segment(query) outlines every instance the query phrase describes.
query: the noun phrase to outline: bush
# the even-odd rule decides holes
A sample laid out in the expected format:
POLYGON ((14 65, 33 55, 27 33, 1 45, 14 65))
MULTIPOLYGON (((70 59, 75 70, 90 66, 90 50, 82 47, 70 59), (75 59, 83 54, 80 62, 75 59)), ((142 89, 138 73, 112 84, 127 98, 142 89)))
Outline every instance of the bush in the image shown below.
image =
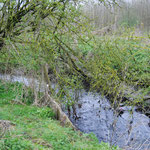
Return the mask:
POLYGON ((42 108, 38 109, 36 113, 39 117, 46 118, 50 118, 54 119, 56 116, 54 112, 49 108, 42 108))

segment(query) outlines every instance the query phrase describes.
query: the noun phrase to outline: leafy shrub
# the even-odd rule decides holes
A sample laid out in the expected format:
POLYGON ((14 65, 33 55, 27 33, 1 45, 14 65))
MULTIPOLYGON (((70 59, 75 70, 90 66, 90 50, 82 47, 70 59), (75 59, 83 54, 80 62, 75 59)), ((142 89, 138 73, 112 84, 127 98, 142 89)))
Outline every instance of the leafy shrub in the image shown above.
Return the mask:
POLYGON ((42 108, 38 109, 36 113, 39 117, 46 118, 53 118, 54 119, 56 115, 55 114, 50 108, 42 108))
POLYGON ((34 102, 34 96, 35 98, 33 90, 30 88, 26 87, 24 88, 23 89, 23 96, 22 101, 25 103, 30 105, 31 104, 34 102))

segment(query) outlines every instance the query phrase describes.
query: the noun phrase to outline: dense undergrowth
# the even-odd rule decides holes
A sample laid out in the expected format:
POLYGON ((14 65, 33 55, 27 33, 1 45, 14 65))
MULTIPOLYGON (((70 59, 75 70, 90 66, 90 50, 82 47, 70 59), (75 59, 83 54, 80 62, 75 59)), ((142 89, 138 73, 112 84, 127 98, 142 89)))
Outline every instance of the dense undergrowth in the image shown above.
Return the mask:
POLYGON ((143 37, 135 36, 134 29, 126 29, 125 31, 118 33, 110 35, 100 36, 95 36, 91 35, 85 36, 84 34, 80 37, 76 38, 76 43, 72 43, 73 37, 70 35, 62 35, 58 34, 57 37, 61 37, 61 41, 56 40, 55 37, 49 35, 50 31, 44 28, 44 35, 38 38, 41 41, 36 41, 32 34, 28 34, 28 36, 23 35, 25 34, 20 35, 20 39, 25 36, 24 40, 24 44, 19 43, 15 43, 11 41, 7 40, 7 47, 11 47, 11 51, 8 53, 5 49, 1 51, 0 62, 2 64, 1 71, 5 72, 9 72, 9 70, 14 70, 21 69, 27 75, 37 78, 41 81, 42 69, 46 62, 48 66, 48 70, 50 77, 50 81, 56 81, 59 87, 59 92, 57 93, 51 91, 51 94, 59 99, 68 96, 68 104, 74 103, 74 99, 73 99, 69 92, 70 88, 73 91, 84 88, 84 84, 90 90, 97 90, 109 97, 113 103, 121 103, 123 99, 127 99, 126 103, 129 105, 139 105, 143 106, 145 100, 144 97, 149 95, 150 87, 150 64, 150 55, 149 38, 143 34, 143 37), (29 45, 27 41, 30 39, 31 43, 29 45), (63 45, 58 46, 61 42, 63 45), (133 101, 128 100, 133 98, 133 101), (53 44, 50 43, 53 41, 53 44))
MULTIPOLYGON (((5 132, 2 137, 0 133, 0 149, 3 150, 20 150, 20 149, 24 150, 28 149, 29 150, 36 150, 36 149, 40 150, 47 149, 64 150, 68 150, 72 149, 77 150, 84 149, 82 150, 90 149, 97 150, 118 149, 114 147, 112 149, 108 144, 102 142, 100 145, 97 139, 93 134, 84 134, 78 131, 74 131, 70 128, 62 127, 59 122, 55 119, 55 115, 50 108, 46 107, 42 108, 30 105, 21 105, 14 102, 16 98, 19 100, 21 94, 22 96, 22 85, 17 83, 7 83, 1 81, 0 84, 0 120, 7 120, 11 121, 13 127, 5 132)), ((26 98, 26 102, 31 102, 31 100, 26 98)), ((2 129, 0 125, 0 131, 2 131, 3 127, 2 129)))
MULTIPOLYGON (((94 37, 94 41, 91 41, 90 45, 94 45, 93 49, 88 46, 85 50, 85 48, 86 47, 82 46, 84 50, 85 56, 85 66, 88 71, 92 77, 93 79, 93 83, 91 84, 91 88, 98 89, 100 88, 102 92, 103 91, 107 94, 113 95, 117 97, 121 96, 124 92, 125 91, 127 86, 133 87, 135 91, 140 91, 138 95, 140 95, 140 97, 138 97, 136 102, 142 101, 142 97, 149 94, 150 88, 150 64, 150 52, 149 41, 148 37, 142 36, 144 37, 139 37, 135 36, 133 31, 131 32, 129 28, 127 31, 120 34, 120 35, 116 34, 112 35, 107 35, 103 37, 94 37)), ((132 97, 133 96, 128 93, 130 95, 126 96, 132 97)))
MULTIPOLYGON (((117 27, 117 30, 112 30, 110 34, 105 33, 104 36, 93 35, 92 31, 97 29, 90 25, 91 20, 84 16, 82 9, 82 4, 75 1, 49 1, 45 0, 39 1, 14 1, 9 0, 7 4, 1 6, 0 15, 1 19, 0 28, 1 28, 0 35, 0 72, 5 73, 11 73, 20 70, 22 71, 21 75, 26 75, 32 78, 36 78, 42 82, 42 76, 47 85, 52 96, 54 96, 60 99, 67 96, 70 105, 76 101, 71 99, 70 90, 75 91, 75 90, 84 88, 84 86, 90 90, 94 90, 99 91, 109 97, 112 103, 117 104, 122 103, 126 98, 128 105, 135 105, 140 103, 141 106, 145 100, 145 96, 149 95, 150 75, 149 77, 150 69, 150 59, 149 37, 144 35, 143 37, 135 36, 134 28, 117 27), (54 81, 59 85, 59 92, 57 93, 52 88, 52 83, 54 81), (46 72, 45 66, 47 66, 47 70, 46 72)), ((99 2, 105 3, 105 0, 99 0, 99 2)))

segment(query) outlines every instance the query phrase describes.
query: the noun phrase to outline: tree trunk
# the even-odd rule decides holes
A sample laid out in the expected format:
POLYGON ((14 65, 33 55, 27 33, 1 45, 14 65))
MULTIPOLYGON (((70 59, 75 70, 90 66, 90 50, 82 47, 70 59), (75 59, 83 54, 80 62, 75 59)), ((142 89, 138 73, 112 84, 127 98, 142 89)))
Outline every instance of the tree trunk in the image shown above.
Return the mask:
POLYGON ((51 95, 53 92, 53 90, 51 86, 51 82, 48 75, 48 64, 46 64, 43 66, 44 78, 45 83, 46 82, 48 89, 51 95))
POLYGON ((70 127, 75 130, 77 130, 77 129, 72 123, 68 117, 62 110, 59 104, 53 99, 51 97, 49 94, 46 94, 44 98, 44 102, 45 100, 47 102, 46 106, 48 106, 53 110, 56 115, 57 120, 59 120, 62 126, 65 126, 70 127))
POLYGON ((0 50, 1 50, 4 44, 3 38, 2 40, 0 37, 0 50))

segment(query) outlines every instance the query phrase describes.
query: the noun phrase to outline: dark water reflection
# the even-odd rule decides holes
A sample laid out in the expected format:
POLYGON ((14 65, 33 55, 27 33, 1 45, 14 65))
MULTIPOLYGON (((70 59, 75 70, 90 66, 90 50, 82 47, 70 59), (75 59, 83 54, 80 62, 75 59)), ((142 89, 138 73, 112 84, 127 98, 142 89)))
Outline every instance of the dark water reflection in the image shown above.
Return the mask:
POLYGON ((116 145, 118 145, 123 148, 128 149, 134 150, 136 149, 141 150, 145 149, 146 150, 150 150, 150 135, 149 118, 143 114, 136 112, 136 108, 131 108, 132 107, 127 106, 121 107, 124 111, 118 118, 115 112, 112 108, 108 100, 99 95, 98 93, 86 92, 82 90, 79 97, 78 104, 75 106, 78 119, 75 119, 71 114, 70 118, 73 123, 82 131, 86 133, 88 133, 92 132, 98 137, 99 141, 109 142, 110 143, 116 145), (132 109, 133 114, 130 113, 132 109), (79 106, 80 103, 80 108, 79 106))

